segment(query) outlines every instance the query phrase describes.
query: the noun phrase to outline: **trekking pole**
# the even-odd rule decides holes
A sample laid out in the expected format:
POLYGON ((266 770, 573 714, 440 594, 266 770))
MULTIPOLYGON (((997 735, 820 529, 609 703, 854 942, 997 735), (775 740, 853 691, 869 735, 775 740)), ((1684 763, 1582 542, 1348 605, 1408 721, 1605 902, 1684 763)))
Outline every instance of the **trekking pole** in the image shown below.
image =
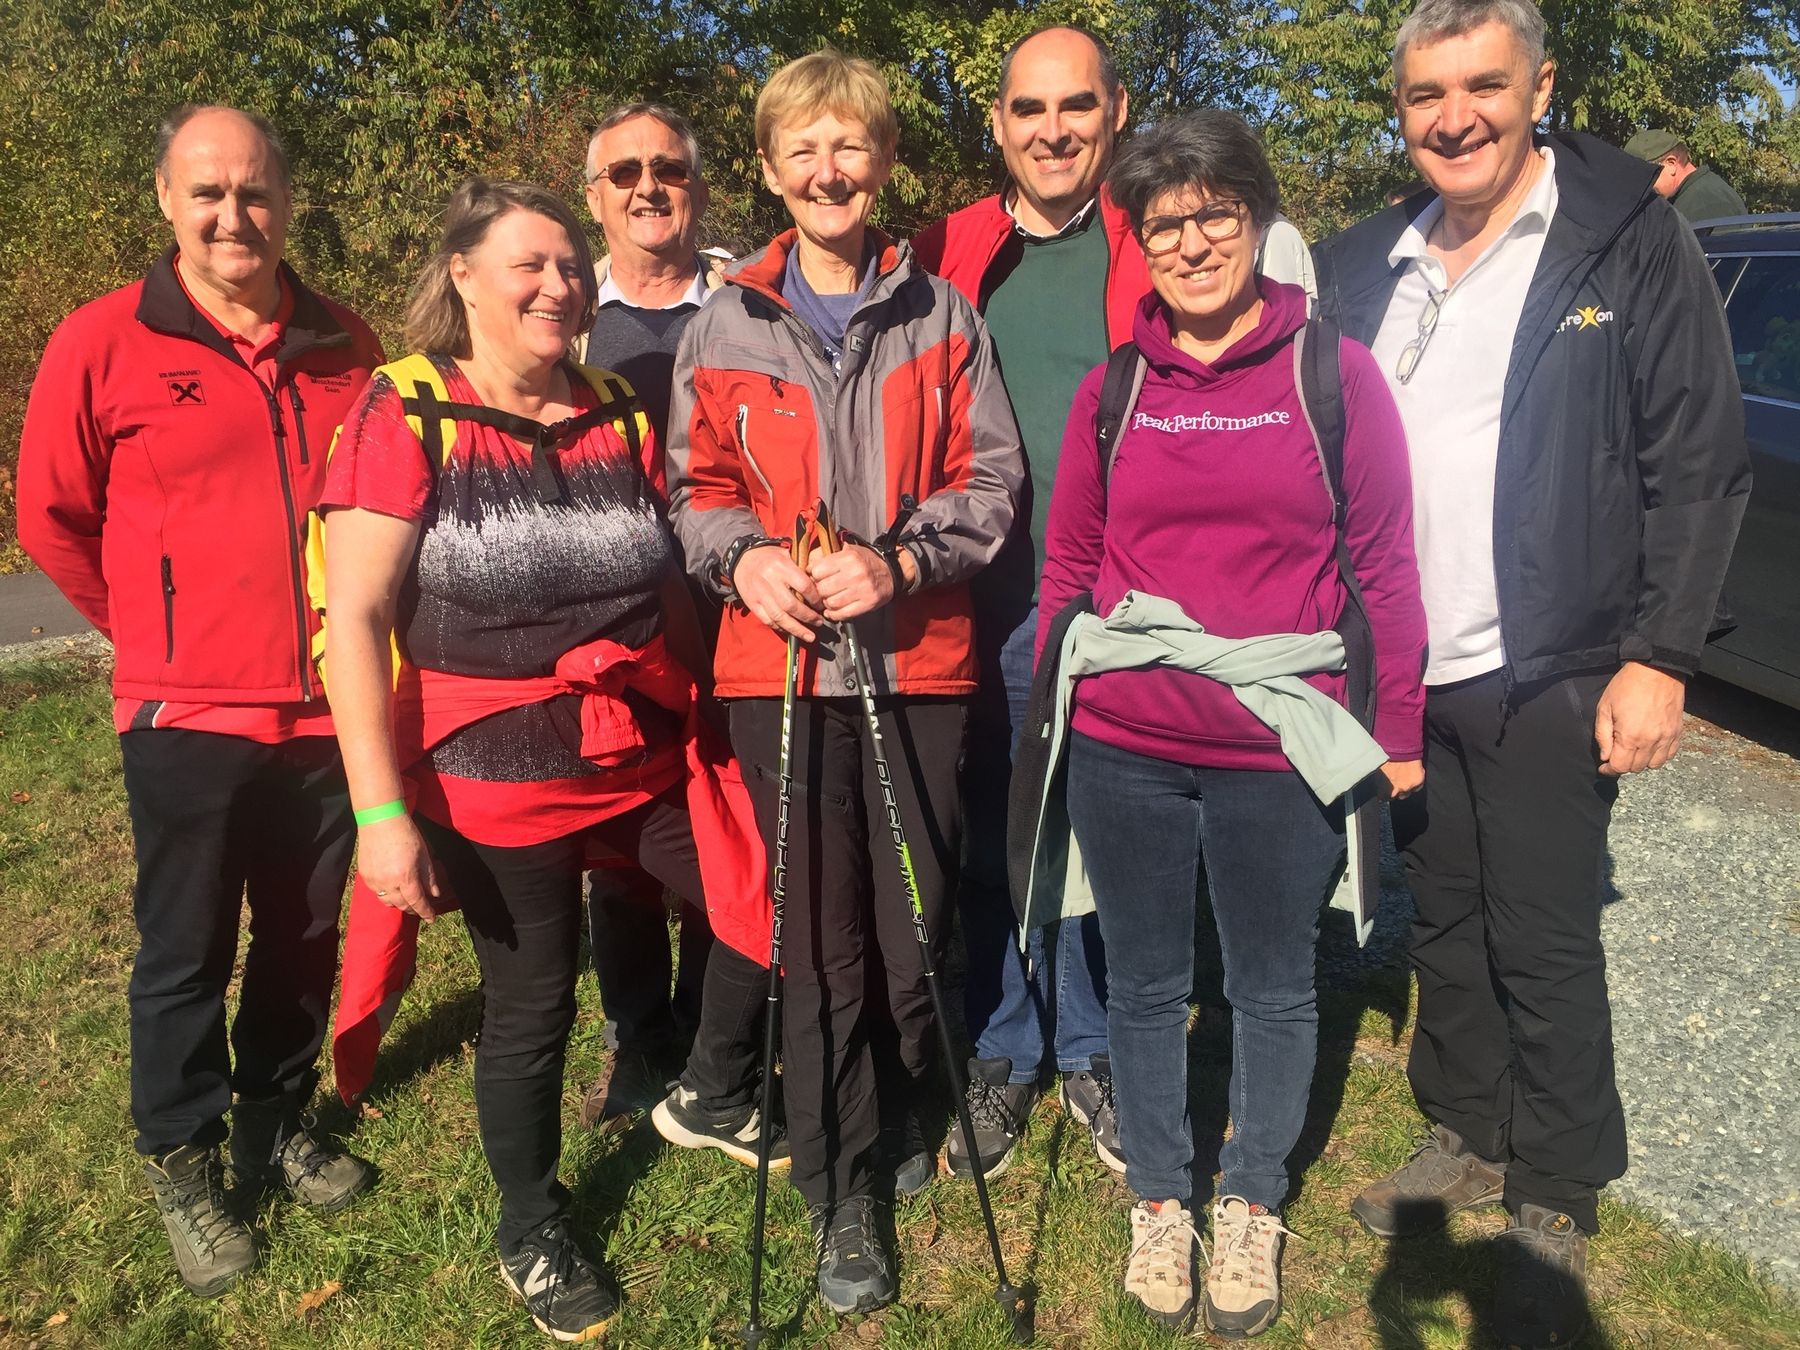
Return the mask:
MULTIPOLYGON (((908 901, 948 1074, 956 1100, 959 1126, 973 1165, 973 1177, 997 1278, 993 1296, 1007 1317, 1013 1342, 1025 1346, 1032 1343, 1031 1310, 1027 1294, 1008 1279, 965 1092, 966 1086, 959 1068, 914 871, 887 759, 867 662, 852 619, 840 623, 852 663, 852 681, 857 687, 869 732, 887 822, 908 901)), ((901 511, 879 541, 895 548, 901 528, 916 507, 916 500, 909 495, 901 498, 901 511)), ((833 552, 840 544, 826 508, 821 504, 818 513, 820 551, 833 552)))
MULTIPOLYGON (((745 1350, 756 1350, 767 1333, 761 1322, 761 1291, 773 1113, 778 1020, 781 998, 781 949, 792 782, 791 763, 793 709, 796 695, 799 639, 791 633, 787 638, 783 701, 779 737, 778 809, 771 894, 772 914, 760 1099, 760 1123, 751 1254, 752 1274, 748 1321, 742 1333, 745 1350)), ((804 517, 796 517, 791 557, 803 569, 808 549, 808 529, 804 517)))

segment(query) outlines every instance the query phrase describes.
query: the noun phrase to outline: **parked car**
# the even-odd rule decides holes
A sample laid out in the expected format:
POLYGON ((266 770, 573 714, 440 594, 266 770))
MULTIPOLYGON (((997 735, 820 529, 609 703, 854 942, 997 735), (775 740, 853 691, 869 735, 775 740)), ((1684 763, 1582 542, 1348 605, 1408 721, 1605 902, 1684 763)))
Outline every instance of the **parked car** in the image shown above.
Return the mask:
POLYGON ((1724 298, 1744 404, 1754 484, 1727 578, 1726 599, 1738 627, 1707 649, 1703 669, 1709 674, 1800 709, 1800 218, 1799 214, 1735 217, 1698 224, 1696 231, 1724 298))

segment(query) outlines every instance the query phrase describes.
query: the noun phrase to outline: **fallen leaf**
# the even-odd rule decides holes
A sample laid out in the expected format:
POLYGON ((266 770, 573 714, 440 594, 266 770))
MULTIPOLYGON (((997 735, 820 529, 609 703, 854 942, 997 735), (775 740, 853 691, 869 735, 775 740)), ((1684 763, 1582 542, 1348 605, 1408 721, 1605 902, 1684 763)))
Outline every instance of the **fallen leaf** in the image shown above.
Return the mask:
POLYGON ((69 1320, 69 1315, 67 1311, 59 1311, 46 1319, 43 1325, 45 1330, 62 1325, 69 1320))
POLYGON ((41 636, 44 632, 43 626, 39 625, 34 625, 31 630, 32 636, 41 636))
POLYGON ((11 801, 16 804, 22 804, 29 803, 32 799, 31 793, 25 791, 14 791, 10 796, 11 801))
POLYGON ((303 1319, 307 1318, 317 1311, 321 1306, 342 1289, 342 1282, 333 1279, 318 1289, 304 1295, 299 1300, 296 1309, 296 1315, 303 1319))
POLYGON ((378 1120, 383 1118, 383 1112, 377 1107, 366 1103, 361 1106, 361 1114, 366 1118, 378 1120))

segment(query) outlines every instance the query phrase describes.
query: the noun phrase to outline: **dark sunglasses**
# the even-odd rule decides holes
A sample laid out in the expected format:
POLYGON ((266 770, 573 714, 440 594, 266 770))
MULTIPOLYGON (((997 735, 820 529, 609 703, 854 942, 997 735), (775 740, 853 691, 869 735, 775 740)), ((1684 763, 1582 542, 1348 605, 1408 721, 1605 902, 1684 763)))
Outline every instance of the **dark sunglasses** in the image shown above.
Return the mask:
POLYGON ((683 187, 690 181, 691 171, 688 165, 680 161, 658 157, 646 164, 638 160, 620 160, 598 171, 590 181, 606 179, 622 190, 634 190, 641 178, 644 170, 647 166, 656 182, 667 187, 683 187))

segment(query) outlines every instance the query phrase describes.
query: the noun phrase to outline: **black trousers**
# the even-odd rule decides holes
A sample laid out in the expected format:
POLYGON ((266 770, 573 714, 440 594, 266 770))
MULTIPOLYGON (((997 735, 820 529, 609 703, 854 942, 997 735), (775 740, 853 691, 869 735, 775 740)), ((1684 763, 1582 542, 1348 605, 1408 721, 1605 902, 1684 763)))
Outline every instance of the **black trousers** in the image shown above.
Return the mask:
POLYGON ((132 1111, 138 1152, 154 1156, 183 1145, 221 1143, 233 1094, 251 1098, 285 1097, 302 1106, 313 1094, 337 964, 339 915, 354 842, 354 826, 336 740, 312 735, 273 745, 201 731, 147 728, 120 735, 123 771, 137 864, 133 909, 140 940, 129 985, 132 1111), (248 899, 250 933, 236 1015, 227 1036, 226 995, 236 957, 241 905, 248 899))
POLYGON ((595 868, 588 876, 588 918, 595 971, 614 1048, 651 1053, 663 1048, 685 1052, 699 1024, 708 960, 714 939, 705 911, 672 895, 657 879, 634 867, 595 868), (668 929, 669 905, 672 900, 679 923, 678 958, 672 963, 668 929))
MULTIPOLYGON (((937 1034, 922 961, 859 700, 799 699, 794 710, 783 951, 783 1088, 795 1185, 811 1206, 872 1192, 883 1165, 878 1141, 884 1121, 892 1126, 925 1085, 937 1034)), ((949 904, 958 855, 958 786, 968 707, 962 699, 899 696, 878 700, 895 795, 937 963, 947 946, 949 904)), ((731 734, 774 865, 779 788, 780 699, 743 699, 730 706, 731 734)))
MULTIPOLYGON (((420 824, 445 883, 461 905, 484 981, 483 1017, 474 1074, 482 1147, 501 1194, 500 1248, 505 1254, 567 1209, 570 1197, 556 1176, 561 1144, 561 1109, 567 1040, 574 1021, 585 839, 582 832, 522 848, 478 844, 445 827, 421 819, 420 824)), ((646 805, 592 827, 599 838, 681 896, 702 896, 698 857, 681 791, 674 789, 646 805)), ((708 1006, 698 1039, 707 1043, 715 1016, 734 1045, 717 1053, 718 1062, 750 1077, 731 1086, 748 1101, 760 1045, 755 1029, 767 982, 762 967, 717 943, 708 968, 708 1006)))
POLYGON ((1504 709, 1500 672, 1428 691, 1424 793, 1394 806, 1394 825, 1417 910, 1410 949, 1419 987, 1419 1017, 1408 1068, 1423 1113, 1461 1134, 1476 1152, 1507 1163, 1506 1202, 1514 1210, 1527 1201, 1567 1213, 1589 1233, 1597 1229, 1597 1190, 1626 1170, 1626 1135, 1618 1094, 1600 922, 1608 827, 1617 781, 1600 775, 1593 729, 1595 709, 1611 671, 1520 687, 1504 709))

